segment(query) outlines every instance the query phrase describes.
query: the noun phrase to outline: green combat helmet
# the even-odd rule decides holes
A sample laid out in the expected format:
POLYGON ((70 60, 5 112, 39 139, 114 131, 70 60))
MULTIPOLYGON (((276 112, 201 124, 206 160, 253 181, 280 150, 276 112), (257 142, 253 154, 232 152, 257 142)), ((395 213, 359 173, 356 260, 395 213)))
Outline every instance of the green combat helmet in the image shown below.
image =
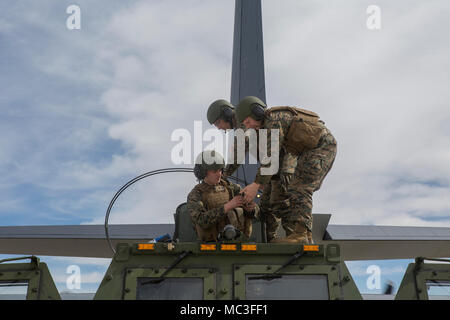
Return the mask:
POLYGON ((229 102, 223 99, 221 99, 214 101, 209 107, 207 113, 207 118, 210 124, 214 124, 215 121, 221 117, 225 119, 224 120, 232 123, 232 121, 234 106, 229 102))
POLYGON ((221 154, 213 150, 206 150, 199 154, 197 157, 194 168, 194 174, 199 180, 203 180, 206 176, 208 170, 219 170, 224 168, 224 160, 221 154))
POLYGON ((242 123, 246 118, 250 116, 256 120, 262 120, 264 116, 266 105, 262 100, 255 96, 247 96, 241 100, 236 108, 236 118, 239 123, 242 123))

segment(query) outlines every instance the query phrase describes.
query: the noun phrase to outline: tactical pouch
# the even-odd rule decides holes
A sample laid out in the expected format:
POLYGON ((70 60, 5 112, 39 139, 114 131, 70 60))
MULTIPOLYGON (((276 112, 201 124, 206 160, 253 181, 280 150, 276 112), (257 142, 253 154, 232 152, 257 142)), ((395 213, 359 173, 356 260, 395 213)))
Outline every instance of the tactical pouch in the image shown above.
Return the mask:
POLYGON ((311 111, 294 107, 284 106, 282 107, 274 107, 268 110, 269 113, 275 111, 289 111, 295 115, 295 117, 286 135, 283 145, 287 152, 298 155, 304 151, 310 150, 316 148, 323 130, 323 129, 319 124, 319 115, 311 111))
POLYGON ((299 154, 304 151, 310 150, 316 148, 322 133, 323 129, 318 123, 319 116, 313 112, 301 109, 296 109, 297 113, 297 119, 293 120, 285 139, 284 146, 287 152, 295 154, 299 154))

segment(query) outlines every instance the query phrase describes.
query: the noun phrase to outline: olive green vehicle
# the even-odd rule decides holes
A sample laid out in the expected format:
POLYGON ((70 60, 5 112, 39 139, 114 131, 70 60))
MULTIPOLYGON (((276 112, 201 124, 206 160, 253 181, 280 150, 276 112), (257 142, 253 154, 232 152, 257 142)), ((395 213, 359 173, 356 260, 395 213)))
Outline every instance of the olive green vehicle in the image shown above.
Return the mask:
POLYGON ((190 300, 211 300, 278 299, 287 300, 310 299, 317 300, 362 299, 346 267, 340 260, 339 247, 334 245, 322 246, 317 245, 305 246, 256 243, 243 243, 223 242, 221 243, 185 243, 125 244, 118 245, 116 254, 96 294, 94 299, 157 300, 175 299, 190 300))
POLYGON ((450 260, 442 259, 429 259, 420 257, 415 259, 415 263, 411 263, 408 267, 395 297, 396 300, 449 300, 450 282, 450 260), (426 260, 431 261, 426 263, 426 260))
MULTIPOLYGON (((339 245, 305 245, 254 243, 241 243, 225 241, 218 243, 183 242, 118 244, 116 252, 95 296, 95 300, 361 300, 362 298, 345 264, 341 259, 339 245)), ((61 298, 46 264, 39 261, 36 256, 0 260, 0 293, 3 287, 20 287, 25 288, 27 300, 60 300, 61 298), (31 259, 28 263, 14 263, 22 259, 31 259)), ((417 258, 415 262, 409 265, 394 300, 416 300, 449 299, 448 292, 450 285, 450 260, 436 259, 441 263, 425 263, 426 258, 417 258)), ((12 293, 8 295, 0 294, 1 299, 21 299, 21 295, 12 293)))
MULTIPOLYGON (((189 217, 185 203, 178 206, 175 216, 175 231, 173 237, 157 242, 118 243, 110 264, 94 297, 95 300, 359 300, 363 299, 345 263, 341 253, 341 246, 337 243, 326 243, 307 245, 265 243, 262 238, 258 223, 254 224, 254 232, 250 242, 241 242, 230 240, 212 243, 197 242, 195 233, 189 221, 189 217)), ((415 262, 409 265, 395 298, 397 300, 449 299, 448 291, 450 287, 450 260, 436 259, 417 258, 415 262)), ((0 260, 0 294, 4 288, 24 287, 26 291, 26 299, 33 300, 62 299, 46 265, 32 255, 31 257, 0 260), (16 261, 30 259, 28 263, 16 261)), ((19 299, 17 295, 0 295, 0 299, 19 299)))
POLYGON ((23 288, 25 291, 25 296, 27 300, 60 300, 61 298, 46 264, 41 262, 36 256, 28 256, 30 257, 15 258, 0 260, 0 294, 3 288, 16 288, 20 290, 11 290, 12 294, 5 296, 6 294, 0 295, 0 299, 19 299, 22 295, 14 292, 21 292, 23 288), (11 263, 20 260, 29 260, 31 261, 28 263, 11 263))

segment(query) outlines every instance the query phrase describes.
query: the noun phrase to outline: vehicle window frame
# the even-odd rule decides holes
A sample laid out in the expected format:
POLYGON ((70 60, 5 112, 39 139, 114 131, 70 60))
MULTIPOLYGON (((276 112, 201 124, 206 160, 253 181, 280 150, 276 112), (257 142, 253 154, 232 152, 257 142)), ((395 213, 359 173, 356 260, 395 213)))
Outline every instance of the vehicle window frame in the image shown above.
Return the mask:
MULTIPOLYGON (((216 276, 215 272, 211 272, 211 268, 200 268, 184 267, 182 268, 174 268, 163 278, 199 278, 203 279, 203 300, 214 300, 216 297, 216 276)), ((166 268, 154 267, 143 267, 139 268, 130 268, 126 270, 126 274, 123 291, 123 300, 136 300, 137 296, 138 282, 138 278, 158 279, 166 270, 166 268)))
MULTIPOLYGON (((291 265, 284 268, 282 272, 278 273, 280 275, 323 275, 327 276, 328 292, 328 298, 331 300, 341 298, 343 294, 338 284, 340 283, 339 276, 338 267, 330 265, 291 265)), ((282 265, 266 264, 263 265, 234 265, 233 270, 233 289, 234 299, 246 300, 246 275, 269 275, 280 268, 282 265)))

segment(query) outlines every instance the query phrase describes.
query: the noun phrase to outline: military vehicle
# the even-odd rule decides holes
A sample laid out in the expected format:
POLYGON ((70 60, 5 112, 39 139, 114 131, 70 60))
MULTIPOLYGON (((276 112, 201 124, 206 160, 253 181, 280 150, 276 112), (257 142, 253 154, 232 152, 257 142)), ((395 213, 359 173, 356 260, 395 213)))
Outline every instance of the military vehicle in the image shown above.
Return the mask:
MULTIPOLYGON (((113 252, 112 260, 94 297, 99 300, 304 300, 359 300, 363 298, 344 262, 344 256, 348 260, 358 259, 362 256, 371 259, 379 257, 376 252, 358 252, 362 247, 364 251, 377 250, 387 250, 396 240, 378 240, 379 245, 373 245, 371 241, 358 240, 360 247, 355 249, 352 241, 332 240, 334 233, 330 228, 331 235, 326 231, 329 215, 314 214, 314 239, 317 244, 306 245, 288 244, 272 244, 265 241, 260 223, 254 223, 252 236, 249 242, 235 242, 237 232, 232 226, 225 227, 220 242, 202 243, 197 240, 185 203, 179 205, 174 216, 175 224, 173 236, 168 234, 151 240, 119 242, 114 247, 110 238, 108 223, 110 210, 120 194, 130 185, 146 177, 168 170, 146 173, 132 180, 119 190, 111 202, 106 215, 104 246, 113 252), (342 254, 341 245, 346 252, 342 254)), ((0 260, 0 288, 21 287, 27 289, 20 295, 0 295, 3 298, 24 298, 34 300, 61 299, 46 265, 34 256, 0 260), (30 259, 30 263, 16 263, 24 259, 30 259)), ((395 299, 407 300, 450 299, 450 260, 418 257, 407 269, 395 299), (424 263, 427 259, 438 263, 424 263)), ((431 241, 438 248, 437 256, 447 255, 450 248, 441 245, 448 244, 448 240, 431 241)), ((170 169, 189 172, 193 169, 170 169)), ((402 248, 402 240, 397 240, 398 247, 402 248)), ((420 252, 421 248, 413 248, 413 252, 420 252)), ((397 232, 401 227, 394 227, 397 232)))
MULTIPOLYGON (((274 244, 254 241, 242 243, 227 239, 216 243, 203 243, 190 240, 192 233, 179 234, 178 241, 169 240, 158 242, 118 243, 110 265, 94 297, 100 300, 303 300, 359 300, 363 298, 342 258, 339 244, 316 244, 312 245, 274 244)), ((36 256, 0 260, 0 288, 21 287, 27 290, 20 295, 0 295, 2 299, 13 299, 24 298, 32 300, 57 300, 61 298, 45 263, 40 262, 36 256), (21 259, 30 259, 30 263, 16 263, 21 259)), ((442 259, 428 259, 420 257, 409 265, 395 299, 406 300, 450 299, 450 260, 442 259), (441 263, 425 263, 425 260, 436 260, 441 263)), ((185 207, 183 203, 179 208, 181 213, 185 207)))
MULTIPOLYGON (((435 298, 450 298, 450 261, 438 258, 450 257, 450 228, 427 228, 409 227, 329 225, 330 214, 315 214, 313 234, 315 245, 267 244, 260 224, 255 224, 253 238, 245 243, 233 241, 233 230, 228 229, 223 241, 215 243, 198 243, 183 203, 176 210, 174 225, 108 225, 108 219, 111 208, 118 196, 130 185, 142 179, 156 174, 175 171, 192 173, 192 169, 177 168, 152 171, 131 180, 116 193, 108 208, 104 226, 96 225, 12 227, 0 227, 0 254, 33 254, 27 257, 0 260, 0 298, 53 299, 61 299, 46 265, 34 255, 113 258, 93 299, 135 300, 146 299, 229 300, 302 299, 358 300, 363 298, 344 262, 354 260, 407 259, 416 257, 416 262, 409 265, 395 298, 407 300, 423 300, 435 298), (168 237, 157 238, 166 234, 173 235, 168 237)), ((261 2, 257 0, 236 0, 231 96, 230 101, 235 105, 243 96, 254 95, 265 101, 265 92, 262 36, 261 2)), ((256 166, 247 164, 241 167, 235 178, 246 183, 255 176, 256 166)))

